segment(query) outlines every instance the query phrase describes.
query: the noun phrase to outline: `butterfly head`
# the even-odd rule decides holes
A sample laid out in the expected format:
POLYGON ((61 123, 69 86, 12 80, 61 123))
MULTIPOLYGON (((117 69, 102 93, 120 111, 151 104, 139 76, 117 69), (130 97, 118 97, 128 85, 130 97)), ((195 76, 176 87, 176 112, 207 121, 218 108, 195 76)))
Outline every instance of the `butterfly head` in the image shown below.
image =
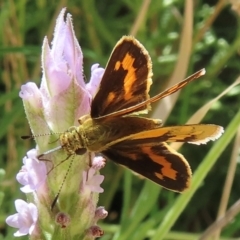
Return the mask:
POLYGON ((77 127, 75 126, 70 127, 67 131, 61 134, 59 139, 61 147, 68 155, 76 155, 74 154, 80 155, 84 154, 87 151, 84 145, 85 145, 84 143, 82 131, 82 127, 81 125, 77 127))

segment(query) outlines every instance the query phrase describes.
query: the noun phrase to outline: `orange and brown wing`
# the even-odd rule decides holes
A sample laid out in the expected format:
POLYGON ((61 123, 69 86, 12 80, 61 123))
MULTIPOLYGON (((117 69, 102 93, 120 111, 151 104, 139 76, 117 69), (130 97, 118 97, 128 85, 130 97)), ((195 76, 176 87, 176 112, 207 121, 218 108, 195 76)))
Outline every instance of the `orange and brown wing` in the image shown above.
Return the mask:
POLYGON ((166 127, 162 127, 155 129, 147 130, 127 136, 127 140, 125 137, 125 144, 132 144, 130 145, 139 144, 147 144, 159 142, 186 142, 199 145, 200 144, 204 144, 211 140, 213 141, 217 139, 222 135, 223 131, 223 127, 217 125, 211 124, 194 124, 190 125, 174 126, 166 127))
MULTIPOLYGON (((141 102, 145 101, 150 98, 148 94, 152 81, 152 65, 150 57, 147 51, 141 43, 140 43, 134 38, 130 36, 124 36, 116 45, 112 53, 106 68, 97 93, 92 102, 91 111, 91 118, 97 118, 133 106, 141 102)), ((138 111, 144 110, 149 108, 149 104, 139 107, 138 111)))
POLYGON ((110 148, 116 144, 122 144, 130 146, 141 145, 145 145, 150 146, 155 145, 162 142, 185 142, 194 144, 198 145, 205 144, 209 141, 213 141, 219 138, 222 134, 224 132, 223 127, 217 125, 211 124, 197 124, 177 126, 161 127, 161 123, 156 120, 137 117, 122 117, 124 118, 119 118, 114 121, 116 124, 114 129, 118 129, 118 131, 115 131, 113 136, 110 141, 106 142, 104 145, 104 149, 110 148))
POLYGON ((107 146, 106 150, 102 151, 105 156, 113 161, 125 166, 130 169, 139 174, 170 190, 181 192, 188 188, 190 182, 191 170, 189 165, 184 156, 177 152, 164 142, 187 142, 197 144, 203 144, 211 140, 215 140, 223 134, 223 129, 221 126, 213 125, 195 124, 197 125, 189 125, 166 127, 161 127, 132 134, 119 141, 114 141, 107 146))
POLYGON ((121 110, 106 114, 103 116, 97 118, 100 119, 102 120, 111 117, 117 117, 136 112, 138 112, 143 109, 149 109, 150 104, 155 102, 172 94, 176 92, 184 87, 189 83, 205 74, 205 69, 202 69, 188 77, 182 81, 167 89, 151 98, 148 98, 144 101, 138 103, 138 104, 121 109, 121 110))
POLYGON ((119 143, 104 151, 101 153, 109 159, 128 168, 137 173, 164 187, 173 191, 181 192, 188 188, 190 183, 191 174, 191 170, 189 165, 184 156, 177 152, 165 143, 156 143, 152 146, 128 145, 124 143, 119 143))

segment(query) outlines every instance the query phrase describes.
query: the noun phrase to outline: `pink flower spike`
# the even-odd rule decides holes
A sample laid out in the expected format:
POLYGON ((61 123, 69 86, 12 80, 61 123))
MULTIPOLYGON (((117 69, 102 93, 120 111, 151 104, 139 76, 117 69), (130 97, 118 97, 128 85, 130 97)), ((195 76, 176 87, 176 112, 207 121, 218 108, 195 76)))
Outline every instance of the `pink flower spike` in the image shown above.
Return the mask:
POLYGON ((93 98, 95 96, 97 92, 105 70, 104 68, 99 68, 99 64, 94 64, 93 66, 92 64, 91 71, 91 77, 89 82, 86 86, 86 88, 93 98))
POLYGON ((92 192, 102 193, 105 190, 99 186, 103 181, 104 180, 104 176, 102 175, 96 174, 98 175, 94 175, 96 171, 94 168, 90 168, 87 172, 85 171, 83 171, 83 180, 82 182, 83 190, 87 189, 91 191, 92 192))
POLYGON ((21 171, 17 174, 16 178, 20 184, 24 185, 24 187, 20 188, 22 192, 27 193, 28 193, 32 192, 36 190, 45 182, 47 175, 47 171, 45 163, 38 160, 37 157, 37 152, 35 148, 27 152, 27 157, 24 157, 23 160, 24 165, 22 167, 21 171))
POLYGON ((40 90, 42 95, 43 111, 44 119, 48 124, 49 128, 54 132, 60 132, 65 130, 71 125, 77 124, 77 118, 90 112, 91 95, 86 88, 83 75, 83 57, 82 52, 75 35, 72 22, 71 15, 67 13, 66 21, 64 17, 66 9, 63 9, 58 17, 54 33, 54 37, 50 48, 47 38, 44 39, 42 50, 42 63, 43 75, 40 90), (63 115, 64 117, 64 121, 62 121, 63 115))
POLYGON ((28 203, 18 198, 15 202, 15 206, 18 213, 17 213, 6 218, 6 222, 9 226, 20 229, 18 231, 14 233, 14 236, 18 237, 19 236, 27 235, 27 234, 31 235, 33 232, 37 223, 38 215, 37 207, 32 203, 28 203))

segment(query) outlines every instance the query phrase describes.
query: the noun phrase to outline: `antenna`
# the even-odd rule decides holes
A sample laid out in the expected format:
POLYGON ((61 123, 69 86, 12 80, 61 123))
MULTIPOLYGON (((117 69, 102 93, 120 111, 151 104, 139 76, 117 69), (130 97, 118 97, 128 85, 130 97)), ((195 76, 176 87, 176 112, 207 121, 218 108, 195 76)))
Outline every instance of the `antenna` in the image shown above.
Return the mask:
MULTIPOLYGON (((59 197, 61 191, 68 175, 72 166, 75 155, 76 154, 68 155, 64 160, 60 161, 55 167, 52 161, 47 159, 43 158, 43 156, 50 154, 59 150, 63 148, 62 147, 61 145, 40 154, 37 157, 38 160, 41 161, 51 162, 52 166, 50 170, 47 173, 47 175, 49 175, 53 169, 57 167, 67 160, 71 157, 72 157, 72 159, 69 165, 66 173, 59 189, 57 194, 54 199, 51 205, 51 209, 52 211, 59 197)), ((33 135, 34 134, 30 135, 21 136, 21 139, 25 140, 30 139, 34 139, 37 137, 41 137, 48 136, 56 134, 61 135, 59 134, 63 134, 63 132, 56 132, 58 133, 53 132, 55 133, 49 133, 33 135)), ((53 143, 57 141, 58 139, 57 140, 52 142, 53 143)))
MULTIPOLYGON (((51 210, 53 210, 53 209, 56 204, 63 187, 68 175, 73 164, 73 161, 76 155, 82 155, 86 153, 87 151, 87 149, 85 148, 81 148, 75 149, 69 153, 65 147, 65 145, 62 145, 62 144, 58 146, 43 153, 38 155, 37 158, 40 161, 45 161, 50 162, 52 163, 52 167, 47 173, 47 175, 51 173, 52 170, 71 158, 71 160, 65 175, 58 191, 51 205, 51 210), (46 155, 50 154, 59 150, 62 150, 60 149, 66 150, 65 153, 67 153, 67 157, 63 160, 58 163, 54 166, 53 162, 50 160, 43 158, 46 155)), ((34 135, 30 135, 22 136, 21 138, 25 140, 26 139, 33 139, 37 137, 48 136, 56 134, 60 134, 59 135, 66 133, 64 132, 59 132, 55 133, 56 132, 52 133, 42 134, 34 135)), ((58 138, 56 141, 59 140, 58 138)))
POLYGON ((75 154, 73 155, 69 155, 66 159, 57 164, 56 167, 58 166, 65 161, 66 161, 72 156, 72 158, 69 165, 66 173, 59 189, 57 194, 54 199, 51 205, 51 211, 52 211, 59 197, 61 191, 68 175, 72 166, 75 155, 75 154))
POLYGON ((49 133, 40 134, 32 135, 34 134, 30 135, 25 135, 21 136, 21 139, 25 140, 29 139, 33 139, 37 137, 47 136, 56 135, 60 135, 64 133, 65 132, 51 132, 49 133))

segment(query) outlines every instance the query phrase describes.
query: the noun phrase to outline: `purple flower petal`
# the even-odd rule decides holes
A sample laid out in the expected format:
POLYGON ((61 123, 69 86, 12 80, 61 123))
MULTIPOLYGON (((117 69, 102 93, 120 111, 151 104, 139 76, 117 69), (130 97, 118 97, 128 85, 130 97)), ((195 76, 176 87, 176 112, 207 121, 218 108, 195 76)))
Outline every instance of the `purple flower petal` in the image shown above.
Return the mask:
POLYGON ((96 170, 94 168, 90 168, 87 172, 85 171, 83 171, 83 178, 82 182, 83 190, 87 189, 91 191, 92 192, 102 193, 105 190, 99 186, 103 181, 105 176, 97 174, 95 176, 96 170))
POLYGON ((17 175, 16 177, 19 183, 25 186, 19 189, 24 192, 27 193, 32 192, 36 190, 45 182, 47 175, 47 171, 45 163, 38 160, 36 156, 37 156, 37 154, 36 149, 31 149, 27 154, 28 157, 24 157, 23 162, 24 164, 21 170, 17 175))
POLYGON ((48 41, 45 37, 42 49, 42 57, 43 73, 43 77, 41 83, 41 91, 45 97, 49 98, 57 95, 68 88, 71 82, 71 78, 68 74, 68 70, 67 63, 63 58, 63 57, 58 55, 59 52, 62 53, 64 49, 58 49, 58 53, 57 51, 55 56, 55 51, 49 47, 48 42, 48 41))
POLYGON ((21 90, 19 94, 20 97, 24 100, 28 101, 34 109, 37 109, 42 108, 41 95, 41 93, 37 86, 34 82, 29 82, 21 86, 21 90))
POLYGON ((71 15, 67 13, 66 22, 64 20, 64 16, 66 9, 63 9, 58 17, 55 29, 54 36, 51 49, 49 48, 47 39, 44 40, 43 49, 42 60, 44 75, 44 79, 43 80, 48 82, 47 86, 50 96, 53 97, 59 94, 67 89, 74 79, 81 87, 85 87, 83 76, 83 72, 82 67, 83 57, 81 49, 78 43, 73 29, 71 15))
POLYGON ((105 70, 104 68, 99 68, 99 64, 94 64, 93 66, 92 64, 91 71, 91 77, 89 82, 86 86, 86 88, 92 96, 93 97, 95 96, 97 92, 105 70))
POLYGON ((6 222, 9 226, 20 229, 15 233, 14 232, 14 236, 21 236, 29 234, 31 235, 33 232, 37 223, 38 215, 37 207, 32 203, 28 203, 20 199, 19 199, 15 201, 15 206, 18 213, 12 215, 8 217, 7 216, 6 222))

